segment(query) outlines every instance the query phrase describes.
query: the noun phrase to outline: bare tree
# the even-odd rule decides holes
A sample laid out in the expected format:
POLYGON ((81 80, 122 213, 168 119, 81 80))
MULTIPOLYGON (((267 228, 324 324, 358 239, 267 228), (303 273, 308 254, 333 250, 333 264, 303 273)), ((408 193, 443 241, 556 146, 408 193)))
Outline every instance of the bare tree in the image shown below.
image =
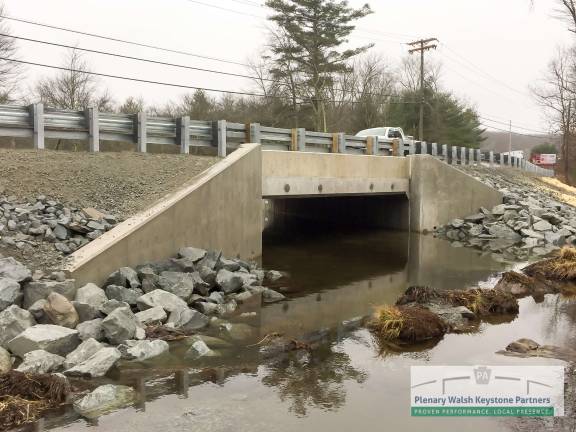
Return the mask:
MULTIPOLYGON (((0 60, 0 103, 6 103, 14 100, 21 75, 21 68, 19 64, 6 60, 0 60)), ((15 58, 17 53, 17 47, 14 39, 7 36, 0 36, 0 57, 5 58, 15 58)), ((5 34, 11 34, 8 26, 3 18, 0 18, 0 33, 5 34)), ((4 15, 4 5, 0 3, 0 15, 4 15)))
POLYGON ((118 112, 126 114, 136 114, 145 110, 145 103, 142 97, 134 98, 136 97, 128 97, 118 108, 118 112))
POLYGON ((541 85, 531 90, 538 102, 543 108, 550 123, 552 131, 562 135, 561 151, 566 179, 570 182, 570 160, 571 156, 570 147, 576 131, 576 103, 574 87, 574 76, 575 72, 574 63, 575 50, 559 48, 555 58, 550 63, 546 74, 541 85))
POLYGON ((105 91, 99 94, 98 89, 99 82, 94 76, 90 74, 90 68, 87 62, 83 59, 82 54, 78 51, 73 49, 68 52, 64 62, 65 71, 59 72, 56 76, 44 78, 38 81, 33 90, 33 94, 35 99, 39 100, 49 106, 62 109, 77 110, 82 110, 93 105, 101 110, 112 110, 113 106, 112 97, 105 91))

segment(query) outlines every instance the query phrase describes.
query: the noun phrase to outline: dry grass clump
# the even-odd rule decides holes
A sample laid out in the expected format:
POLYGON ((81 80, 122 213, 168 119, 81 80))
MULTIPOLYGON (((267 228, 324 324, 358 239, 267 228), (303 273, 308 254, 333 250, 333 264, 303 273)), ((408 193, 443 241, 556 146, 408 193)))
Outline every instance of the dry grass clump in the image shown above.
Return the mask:
POLYGON ((512 271, 502 273, 501 282, 513 284, 520 284, 530 286, 534 284, 534 280, 528 276, 524 275, 524 274, 512 271))
POLYGON ((70 390, 67 380, 53 375, 43 374, 30 374, 12 371, 0 376, 0 430, 8 430, 38 420, 46 410, 57 407, 64 403, 70 390))
POLYGON ((468 290, 456 290, 446 292, 447 298, 452 305, 457 306, 464 306, 474 313, 478 316, 485 316, 495 314, 514 314, 519 312, 519 305, 517 299, 511 294, 500 290, 488 289, 480 289, 476 288, 468 290))
POLYGON ((377 309, 372 320, 368 324, 369 328, 379 337, 385 340, 398 340, 403 342, 414 343, 433 339, 440 338, 448 331, 448 327, 442 319, 427 309, 420 307, 397 306, 387 305, 377 309))
POLYGON ((551 280, 560 281, 567 281, 576 280, 576 248, 570 247, 564 247, 554 257, 537 262, 530 265, 523 269, 524 273, 530 276, 536 277, 540 277, 551 280))

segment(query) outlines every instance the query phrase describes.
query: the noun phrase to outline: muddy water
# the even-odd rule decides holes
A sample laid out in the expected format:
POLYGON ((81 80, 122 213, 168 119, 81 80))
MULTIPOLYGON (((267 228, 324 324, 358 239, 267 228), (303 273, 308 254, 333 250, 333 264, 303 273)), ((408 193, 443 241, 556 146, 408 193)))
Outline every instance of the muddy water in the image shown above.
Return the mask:
MULTIPOLYGON (((516 359, 494 354, 516 338, 529 337, 541 343, 564 345, 570 343, 576 321, 576 303, 550 295, 539 305, 529 298, 522 300, 519 317, 508 317, 500 323, 482 324, 475 334, 449 335, 434 346, 421 346, 407 353, 379 345, 363 327, 354 327, 353 318, 370 314, 374 306, 393 302, 409 285, 426 284, 445 289, 493 285, 499 272, 519 264, 505 262, 497 256, 482 256, 473 250, 452 248, 448 243, 428 236, 373 232, 364 234, 279 239, 266 243, 263 266, 291 273, 288 301, 259 309, 251 325, 255 328, 250 340, 256 342, 269 333, 278 332, 297 337, 316 335, 323 341, 311 355, 297 355, 271 360, 262 360, 249 348, 228 350, 222 357, 209 363, 186 363, 176 356, 149 365, 131 365, 110 381, 132 385, 137 389, 139 399, 135 406, 107 415, 91 422, 78 418, 70 411, 61 416, 48 418, 38 429, 61 431, 322 431, 378 430, 401 431, 508 431, 510 426, 497 419, 469 418, 411 418, 409 414, 409 369, 411 365, 436 364, 557 364, 562 362, 540 359, 516 359)), ((179 346, 173 346, 174 353, 179 353, 179 346)))

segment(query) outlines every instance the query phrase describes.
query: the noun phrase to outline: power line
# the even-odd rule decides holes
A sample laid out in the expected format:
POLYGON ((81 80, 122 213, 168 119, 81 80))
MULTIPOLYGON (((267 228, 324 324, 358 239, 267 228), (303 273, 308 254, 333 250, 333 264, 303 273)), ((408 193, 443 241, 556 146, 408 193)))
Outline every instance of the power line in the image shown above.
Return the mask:
MULTIPOLYGON (((89 71, 74 69, 67 67, 57 66, 34 62, 3 57, 0 57, 1 60, 40 67, 90 75, 95 76, 122 80, 127 81, 181 88, 229 94, 250 96, 286 100, 291 100, 291 97, 262 94, 258 93, 217 89, 166 82, 142 79, 133 77, 89 71)), ((345 103, 358 104, 362 101, 329 100, 321 99, 319 101, 334 103, 345 103)), ((378 103, 382 105, 393 104, 414 103, 410 101, 387 101, 378 103)), ((297 102, 301 105, 308 102, 297 102)))
POLYGON ((172 49, 139 42, 130 41, 109 36, 86 32, 72 29, 39 22, 18 18, 8 16, 0 14, 0 18, 46 28, 77 34, 120 43, 147 48, 184 55, 215 61, 219 62, 244 66, 248 66, 248 65, 240 62, 202 55, 190 52, 172 49))
POLYGON ((547 135, 549 136, 535 135, 525 134, 512 131, 511 133, 510 130, 500 128, 482 123, 479 123, 484 127, 512 134, 513 135, 528 137, 548 140, 554 136, 547 135))
MULTIPOLYGON (((517 129, 527 130, 527 131, 544 134, 548 134, 548 132, 546 132, 539 130, 524 127, 516 125, 514 127, 517 129)), ((481 116, 477 116, 481 119, 495 123, 506 125, 510 124, 509 123, 509 122, 500 121, 485 117, 481 116)))
POLYGON ((252 17, 259 19, 265 19, 265 17, 260 16, 253 14, 232 9, 220 6, 202 2, 203 1, 193 0, 185 0, 188 1, 188 2, 198 4, 203 6, 217 9, 242 15, 252 17))

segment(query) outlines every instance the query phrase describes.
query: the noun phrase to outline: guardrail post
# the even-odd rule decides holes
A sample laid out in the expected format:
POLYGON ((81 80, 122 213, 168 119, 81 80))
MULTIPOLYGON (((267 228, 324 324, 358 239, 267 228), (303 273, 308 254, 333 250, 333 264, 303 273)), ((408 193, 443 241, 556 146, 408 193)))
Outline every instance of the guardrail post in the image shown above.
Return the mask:
POLYGON ((88 127, 89 141, 89 152, 99 152, 99 115, 97 107, 90 107, 85 110, 85 116, 88 127))
POLYGON ((380 150, 379 137, 377 136, 373 136, 372 139, 372 153, 368 153, 376 156, 380 154, 380 150))
POLYGON ((492 167, 493 167, 494 163, 494 153, 495 152, 491 151, 489 153, 489 166, 492 167))
POLYGON ((452 146, 451 151, 452 149, 452 154, 451 163, 452 165, 456 165, 458 162, 458 147, 454 146, 452 146))
POLYGON ((38 103, 30 106, 30 112, 32 116, 33 132, 33 141, 34 149, 38 149, 40 150, 45 148, 44 119, 44 107, 42 103, 38 103))
POLYGON ((442 150, 442 155, 444 159, 444 160, 447 164, 449 160, 448 153, 448 145, 444 144, 441 146, 442 150))
POLYGON ((177 139, 180 146, 180 154, 189 154, 190 134, 190 120, 189 116, 183 116, 177 120, 177 139))
POLYGON ((400 140, 398 139, 392 139, 392 155, 395 156, 404 156, 403 149, 400 148, 400 140))
POLYGON ((332 153, 345 153, 346 149, 345 133, 335 133, 333 134, 332 149, 332 153))
POLYGON ((219 120, 214 123, 215 127, 215 132, 214 136, 215 140, 215 144, 217 147, 218 157, 226 157, 227 153, 227 120, 219 120))
POLYGON ((460 164, 462 165, 466 165, 466 148, 464 147, 460 147, 460 164))
POLYGON ((298 136, 297 135, 298 150, 304 152, 306 149, 306 132, 305 128, 298 128, 297 132, 298 136))
POLYGON ((421 154, 428 154, 428 145, 426 141, 422 141, 421 144, 421 154))
POLYGON ((290 151, 298 151, 298 129, 296 128, 292 128, 291 130, 291 134, 290 151))
MULTIPOLYGON (((409 153, 410 155, 414 155, 415 153, 415 142, 413 141, 411 141, 409 145, 409 153)), ((402 149, 402 153, 403 153, 403 149, 402 149)), ((401 146, 403 147, 405 145, 401 146)))
POLYGON ((479 166, 480 165, 482 161, 482 153, 480 149, 477 149, 476 152, 476 157, 477 155, 476 159, 479 166))
POLYGON ((437 143, 432 143, 431 146, 431 152, 432 156, 437 157, 438 155, 438 148, 437 143))
POLYGON ((246 141, 248 143, 261 143, 261 127, 260 123, 251 123, 246 125, 245 129, 247 134, 246 141))
POLYGON ((147 114, 144 112, 140 112, 136 115, 137 131, 137 151, 144 153, 147 151, 147 114))
POLYGON ((374 138, 373 136, 369 136, 367 137, 366 138, 366 145, 365 154, 368 155, 372 155, 374 151, 374 138))
POLYGON ((469 165, 473 165, 474 163, 474 149, 472 148, 468 148, 468 163, 469 165))

